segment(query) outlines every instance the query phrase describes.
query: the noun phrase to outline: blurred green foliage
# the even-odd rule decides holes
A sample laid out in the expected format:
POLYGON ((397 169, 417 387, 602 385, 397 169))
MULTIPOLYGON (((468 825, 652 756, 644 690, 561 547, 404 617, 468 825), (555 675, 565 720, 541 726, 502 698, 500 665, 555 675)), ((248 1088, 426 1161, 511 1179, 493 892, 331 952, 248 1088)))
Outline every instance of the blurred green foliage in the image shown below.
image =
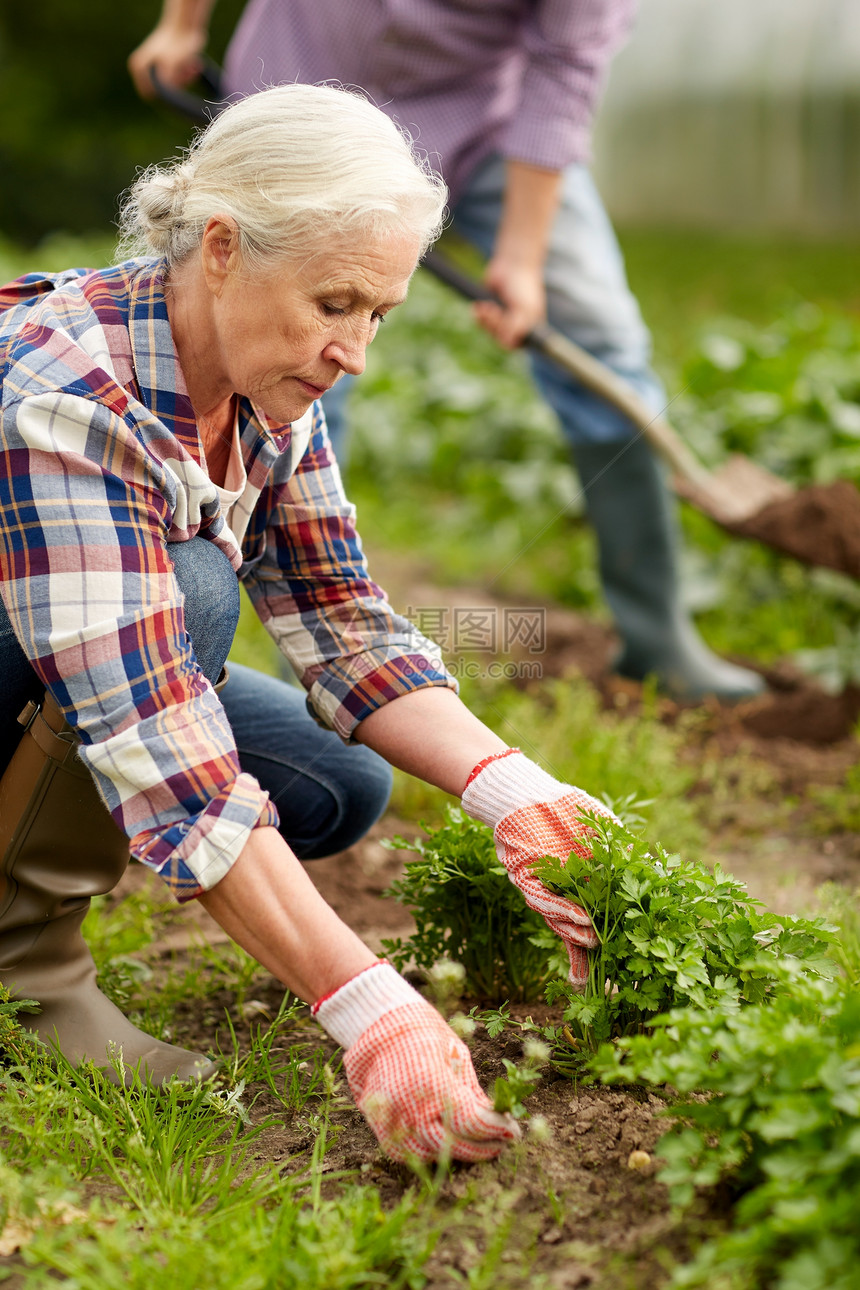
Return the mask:
MULTIPOLYGON (((165 106, 144 103, 137 97, 125 67, 128 55, 152 29, 161 10, 159 0, 127 0, 123 5, 107 0, 90 0, 79 6, 66 0, 43 0, 35 6, 17 4, 0 6, 0 174, 0 233, 31 246, 56 230, 80 233, 103 229, 115 219, 118 195, 133 181, 137 169, 172 155, 190 140, 191 126, 165 106)), ((214 12, 210 53, 219 60, 242 6, 242 0, 221 0, 214 12)))

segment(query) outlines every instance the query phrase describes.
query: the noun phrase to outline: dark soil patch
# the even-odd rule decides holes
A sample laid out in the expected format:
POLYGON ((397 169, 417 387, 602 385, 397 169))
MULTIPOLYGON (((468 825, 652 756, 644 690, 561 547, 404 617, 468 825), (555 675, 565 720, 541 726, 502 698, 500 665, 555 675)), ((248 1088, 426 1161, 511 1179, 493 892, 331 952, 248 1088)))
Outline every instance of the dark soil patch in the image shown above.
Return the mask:
MULTIPOLYGON (((711 700, 695 707, 708 715, 709 728, 725 732, 727 753, 730 744, 741 745, 748 735, 766 741, 778 739, 823 748, 850 738, 860 716, 860 686, 850 685, 835 695, 823 689, 816 681, 785 660, 771 667, 763 667, 750 660, 738 658, 732 660, 761 674, 769 687, 760 697, 734 706, 711 700)), ((554 609, 546 613, 546 648, 540 657, 543 677, 563 677, 578 671, 597 688, 606 707, 629 707, 633 713, 642 705, 642 685, 613 674, 611 668, 617 642, 612 630, 571 611, 554 609)), ((659 709, 661 718, 670 725, 692 706, 662 697, 659 709)))

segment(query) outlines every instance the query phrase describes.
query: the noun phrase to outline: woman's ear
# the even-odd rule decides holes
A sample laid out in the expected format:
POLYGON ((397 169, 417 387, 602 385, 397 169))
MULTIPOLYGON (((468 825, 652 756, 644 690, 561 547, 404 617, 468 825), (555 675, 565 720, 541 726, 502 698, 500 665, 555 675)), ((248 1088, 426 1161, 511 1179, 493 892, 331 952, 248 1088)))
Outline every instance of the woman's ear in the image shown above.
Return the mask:
POLYGON ((214 295, 220 295, 227 280, 237 269, 239 257, 239 246, 238 227, 234 219, 227 215, 215 215, 209 219, 204 230, 201 242, 201 265, 207 285, 214 295))

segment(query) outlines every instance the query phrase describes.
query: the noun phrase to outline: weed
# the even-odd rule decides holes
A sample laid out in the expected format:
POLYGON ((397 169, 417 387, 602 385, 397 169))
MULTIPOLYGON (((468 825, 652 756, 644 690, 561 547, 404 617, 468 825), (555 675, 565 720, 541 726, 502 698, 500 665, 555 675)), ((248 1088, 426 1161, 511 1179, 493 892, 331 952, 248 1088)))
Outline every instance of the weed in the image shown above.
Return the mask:
POLYGON ((369 1286, 390 1286, 394 1290, 418 1290, 423 1283, 421 1272, 436 1239, 422 1215, 419 1202, 413 1194, 384 1210, 375 1187, 347 1187, 334 1199, 321 1198, 316 1210, 302 1194, 302 1183, 283 1179, 277 1205, 249 1205, 208 1215, 203 1223, 163 1211, 155 1222, 141 1224, 138 1217, 113 1208, 109 1223, 85 1223, 63 1228, 43 1227, 22 1252, 27 1267, 22 1279, 28 1290, 49 1290, 60 1278, 85 1290, 150 1290, 154 1277, 168 1281, 173 1290, 198 1290, 201 1285, 229 1286, 231 1290, 257 1290, 269 1286, 305 1286, 318 1290, 355 1290, 369 1286))
POLYGON ((33 1039, 23 1028, 19 1019, 19 1013, 38 1011, 39 1005, 35 1000, 21 999, 12 999, 6 987, 0 984, 0 1054, 5 1054, 13 1060, 21 1061, 25 1059, 25 1053, 33 1044, 33 1039))
POLYGON ((743 885, 722 872, 668 854, 658 843, 650 847, 620 825, 597 816, 583 816, 594 830, 591 859, 585 860, 574 853, 565 862, 549 857, 535 864, 535 872, 548 886, 578 903, 588 912, 600 945, 590 954, 589 979, 584 993, 578 995, 564 980, 549 983, 547 999, 565 1001, 564 1018, 576 1038, 592 1052, 605 1040, 634 1033, 654 1017, 678 1006, 721 1006, 728 1009, 759 1001, 783 988, 779 961, 792 960, 810 975, 833 975, 837 968, 828 950, 835 940, 834 930, 821 922, 770 914, 748 895, 743 885))
POLYGON ((496 1111, 509 1113, 518 1119, 524 1117, 527 1113, 524 1103, 525 1098, 535 1091, 535 1087, 541 1080, 541 1067, 546 1065, 551 1055, 551 1047, 540 1040, 531 1037, 525 1040, 523 1048, 523 1062, 518 1065, 506 1058, 502 1059, 507 1076, 497 1078, 494 1085, 493 1106, 496 1111))
POLYGON ((325 1057, 323 1051, 306 1043, 282 1044, 286 1027, 293 1022, 305 1005, 286 994, 277 1015, 267 1027, 252 1027, 250 1045, 244 1055, 229 1012, 226 1017, 233 1052, 226 1059, 228 1083, 262 1083, 284 1108, 293 1111, 302 1109, 310 1098, 318 1095, 325 1090, 325 1057))
POLYGON ((491 829, 466 817, 458 808, 448 806, 441 828, 425 828, 426 839, 411 841, 398 837, 389 845, 409 851, 420 857, 406 863, 403 877, 393 883, 387 894, 397 897, 414 915, 417 931, 407 940, 382 941, 385 952, 399 971, 412 961, 418 968, 431 969, 441 959, 451 958, 465 969, 467 991, 489 1000, 536 998, 550 975, 546 951, 535 944, 535 936, 546 930, 543 918, 528 909, 497 858, 491 829))

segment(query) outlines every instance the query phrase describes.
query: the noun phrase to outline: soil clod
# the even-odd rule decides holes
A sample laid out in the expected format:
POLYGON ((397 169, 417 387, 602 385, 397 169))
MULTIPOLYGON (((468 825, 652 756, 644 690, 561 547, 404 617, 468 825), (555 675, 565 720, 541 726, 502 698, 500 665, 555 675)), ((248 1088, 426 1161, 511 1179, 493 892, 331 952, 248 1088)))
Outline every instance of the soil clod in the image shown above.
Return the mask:
POLYGON ((741 536, 757 540, 806 564, 832 569, 854 578, 860 578, 860 491, 848 480, 839 480, 827 485, 812 485, 785 499, 771 503, 746 520, 724 524, 728 530, 741 536))

